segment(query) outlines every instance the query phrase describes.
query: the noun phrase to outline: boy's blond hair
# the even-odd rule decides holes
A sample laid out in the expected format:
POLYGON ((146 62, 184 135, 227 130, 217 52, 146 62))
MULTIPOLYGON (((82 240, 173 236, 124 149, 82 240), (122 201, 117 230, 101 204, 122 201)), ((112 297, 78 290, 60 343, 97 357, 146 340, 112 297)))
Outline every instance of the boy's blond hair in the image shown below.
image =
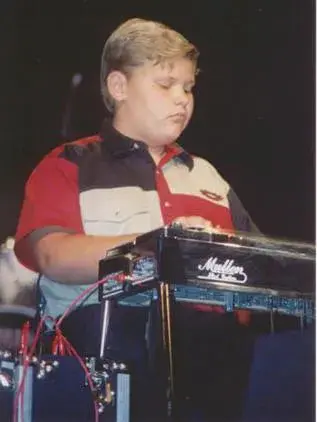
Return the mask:
POLYGON ((157 64, 172 60, 178 58, 188 58, 196 65, 199 53, 196 47, 178 32, 159 22, 151 21, 138 18, 134 18, 127 21, 120 25, 110 36, 105 44, 102 52, 100 77, 101 81, 101 91, 104 102, 108 110, 112 113, 114 112, 114 100, 110 94, 107 87, 107 78, 110 72, 117 70, 123 72, 127 77, 133 68, 143 65, 147 61, 151 61, 157 64))

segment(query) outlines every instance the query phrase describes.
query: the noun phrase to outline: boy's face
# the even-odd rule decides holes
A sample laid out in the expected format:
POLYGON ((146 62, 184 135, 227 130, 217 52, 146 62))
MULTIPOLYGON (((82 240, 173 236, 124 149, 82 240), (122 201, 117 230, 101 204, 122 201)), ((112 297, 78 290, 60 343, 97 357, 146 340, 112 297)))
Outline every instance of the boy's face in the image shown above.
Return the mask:
POLYGON ((180 58, 171 62, 155 65, 149 62, 133 70, 128 78, 124 77, 124 94, 118 108, 115 118, 115 124, 118 130, 122 131, 125 135, 144 142, 151 146, 159 146, 169 144, 176 140, 186 127, 192 115, 194 103, 192 90, 194 86, 196 67, 189 59, 180 58))

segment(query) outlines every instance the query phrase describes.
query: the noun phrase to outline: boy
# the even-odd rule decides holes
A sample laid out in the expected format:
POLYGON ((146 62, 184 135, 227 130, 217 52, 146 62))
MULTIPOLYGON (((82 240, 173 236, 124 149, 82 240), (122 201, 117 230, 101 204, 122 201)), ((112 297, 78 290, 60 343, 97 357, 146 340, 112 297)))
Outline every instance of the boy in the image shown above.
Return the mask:
MULTIPOLYGON (((112 117, 111 122, 105 122, 100 134, 60 146, 47 155, 34 170, 27 182, 24 201, 17 230, 15 251, 23 264, 42 275, 40 285, 45 301, 44 312, 55 318, 62 314, 72 301, 91 283, 96 282, 98 275, 98 263, 109 249, 134 239, 137 235, 176 221, 189 226, 216 227, 225 230, 253 231, 255 227, 233 191, 212 165, 200 158, 193 157, 175 143, 191 119, 194 106, 193 92, 197 71, 198 52, 195 46, 175 31, 160 23, 138 19, 131 19, 119 26, 108 39, 103 49, 101 68, 101 89, 104 102, 112 117)), ((122 357, 135 362, 144 362, 145 355, 144 332, 147 315, 146 308, 130 308, 117 306, 111 331, 112 346, 122 357)), ((100 310, 96 294, 92 294, 82 302, 80 307, 70 315, 63 328, 80 353, 99 354, 100 310)), ((135 419, 141 421, 139 414, 135 419)))

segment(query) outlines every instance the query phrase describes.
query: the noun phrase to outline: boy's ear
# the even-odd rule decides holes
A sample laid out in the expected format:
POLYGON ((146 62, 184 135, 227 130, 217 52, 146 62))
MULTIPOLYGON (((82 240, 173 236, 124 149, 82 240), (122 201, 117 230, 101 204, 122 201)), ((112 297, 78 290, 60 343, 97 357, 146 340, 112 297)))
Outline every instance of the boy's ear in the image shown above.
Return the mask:
POLYGON ((107 78, 106 84, 107 83, 108 90, 110 94, 116 102, 120 102, 124 100, 126 98, 127 94, 127 79, 126 77, 122 72, 118 71, 111 71, 107 78))

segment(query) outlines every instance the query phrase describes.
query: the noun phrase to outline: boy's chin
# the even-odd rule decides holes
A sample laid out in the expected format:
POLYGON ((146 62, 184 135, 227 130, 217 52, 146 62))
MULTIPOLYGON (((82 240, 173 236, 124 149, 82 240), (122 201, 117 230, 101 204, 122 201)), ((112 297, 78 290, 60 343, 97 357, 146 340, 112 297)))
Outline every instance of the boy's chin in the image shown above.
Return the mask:
POLYGON ((157 139, 156 145, 165 146, 170 145, 177 141, 177 140, 179 136, 169 136, 162 139, 158 140, 157 139))
POLYGON ((180 136, 183 131, 181 128, 174 128, 169 130, 167 130, 165 136, 165 144, 170 144, 176 141, 180 136))
POLYGON ((179 129, 181 128, 167 128, 167 130, 155 134, 158 135, 154 138, 152 138, 152 142, 151 143, 152 145, 161 146, 169 145, 177 141, 180 136, 182 132, 183 131, 179 129))

